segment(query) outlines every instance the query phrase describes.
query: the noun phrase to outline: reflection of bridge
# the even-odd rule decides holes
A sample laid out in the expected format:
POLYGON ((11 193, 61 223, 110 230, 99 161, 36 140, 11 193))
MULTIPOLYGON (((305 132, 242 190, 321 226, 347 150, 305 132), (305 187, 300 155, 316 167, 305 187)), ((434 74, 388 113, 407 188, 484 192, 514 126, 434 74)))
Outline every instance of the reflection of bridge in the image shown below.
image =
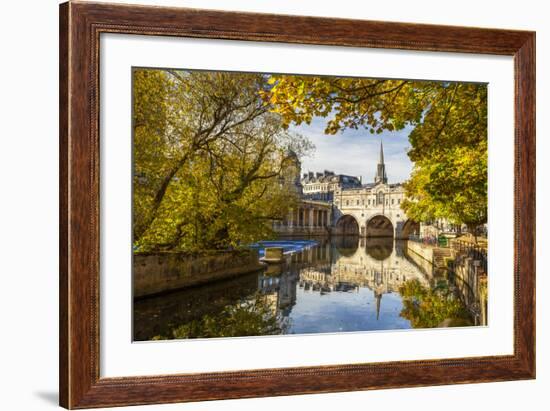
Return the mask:
POLYGON ((416 279, 425 285, 429 284, 428 279, 421 272, 417 266, 405 257, 400 243, 394 244, 391 239, 372 239, 358 242, 358 247, 354 250, 347 249, 343 251, 335 250, 336 258, 332 261, 329 273, 327 270, 319 271, 314 265, 303 268, 300 272, 300 281, 304 283, 311 283, 311 289, 322 288, 334 289, 337 284, 352 284, 357 287, 367 287, 381 293, 395 292, 406 280, 416 279))
POLYGON ((334 292, 352 292, 362 288, 368 288, 373 291, 379 305, 384 294, 396 292, 405 281, 416 279, 424 286, 429 286, 429 279, 405 254, 401 242, 386 238, 360 240, 356 237, 342 237, 334 239, 332 243, 327 241, 316 247, 289 256, 279 272, 259 277, 259 288, 264 294, 277 295, 277 307, 283 317, 287 317, 296 301, 298 287, 305 292, 318 292, 322 294, 334 292))

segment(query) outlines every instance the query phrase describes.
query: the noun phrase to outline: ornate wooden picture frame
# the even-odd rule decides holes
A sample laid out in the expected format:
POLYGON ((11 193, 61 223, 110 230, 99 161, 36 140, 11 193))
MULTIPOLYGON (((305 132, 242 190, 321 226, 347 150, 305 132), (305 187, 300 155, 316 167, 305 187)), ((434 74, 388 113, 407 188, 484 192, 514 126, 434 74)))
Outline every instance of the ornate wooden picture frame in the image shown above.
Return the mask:
POLYGON ((314 393, 528 379, 535 378, 535 32, 290 16, 212 11, 190 9, 70 2, 60 5, 60 385, 60 405, 69 409, 314 393), (514 286, 514 354, 454 359, 399 361, 392 362, 285 368, 135 377, 100 378, 99 300, 100 211, 99 194, 99 63, 101 33, 222 39, 443 52, 472 53, 513 56, 515 77, 514 286))

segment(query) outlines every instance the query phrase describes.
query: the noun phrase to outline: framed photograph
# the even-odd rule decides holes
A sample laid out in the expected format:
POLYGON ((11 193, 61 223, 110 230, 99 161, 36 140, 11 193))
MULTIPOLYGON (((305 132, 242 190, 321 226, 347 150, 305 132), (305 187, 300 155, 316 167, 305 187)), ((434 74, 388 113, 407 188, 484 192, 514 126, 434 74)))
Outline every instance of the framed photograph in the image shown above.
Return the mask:
POLYGON ((194 9, 70 2, 60 5, 60 405, 69 409, 528 379, 535 378, 535 32, 198 10, 194 9))

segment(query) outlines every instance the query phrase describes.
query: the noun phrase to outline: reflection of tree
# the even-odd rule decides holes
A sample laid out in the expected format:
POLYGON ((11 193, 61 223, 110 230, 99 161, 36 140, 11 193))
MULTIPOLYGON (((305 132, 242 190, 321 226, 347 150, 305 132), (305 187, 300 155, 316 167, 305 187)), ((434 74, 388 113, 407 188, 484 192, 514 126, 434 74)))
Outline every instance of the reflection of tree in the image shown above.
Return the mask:
POLYGON ((400 315, 410 321, 413 328, 429 328, 441 326, 458 326, 462 326, 471 325, 471 320, 469 315, 462 303, 452 293, 444 281, 433 289, 423 287, 418 280, 409 280, 399 287, 399 291, 403 299, 403 308, 400 315))
POLYGON ((264 296, 258 294, 249 299, 244 299, 234 305, 228 306, 220 313, 215 315, 207 314, 197 320, 193 320, 172 330, 172 336, 158 336, 152 339, 178 339, 197 338, 230 337, 268 335, 281 334, 281 329, 272 303, 264 296))

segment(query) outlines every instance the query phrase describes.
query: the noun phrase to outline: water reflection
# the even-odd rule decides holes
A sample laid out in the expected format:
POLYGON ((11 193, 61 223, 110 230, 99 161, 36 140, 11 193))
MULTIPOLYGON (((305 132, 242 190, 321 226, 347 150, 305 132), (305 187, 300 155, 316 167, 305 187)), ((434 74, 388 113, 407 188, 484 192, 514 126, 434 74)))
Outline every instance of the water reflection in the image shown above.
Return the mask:
POLYGON ((429 270, 418 265, 407 255, 404 243, 386 238, 361 240, 356 237, 337 237, 330 240, 320 240, 319 245, 288 256, 283 264, 271 265, 261 272, 226 281, 136 301, 134 305, 134 332, 135 340, 286 334, 404 329, 416 326, 414 318, 407 315, 416 305, 415 296, 406 296, 405 303, 399 290, 405 290, 407 284, 415 284, 421 288, 431 289, 433 278, 429 270))

